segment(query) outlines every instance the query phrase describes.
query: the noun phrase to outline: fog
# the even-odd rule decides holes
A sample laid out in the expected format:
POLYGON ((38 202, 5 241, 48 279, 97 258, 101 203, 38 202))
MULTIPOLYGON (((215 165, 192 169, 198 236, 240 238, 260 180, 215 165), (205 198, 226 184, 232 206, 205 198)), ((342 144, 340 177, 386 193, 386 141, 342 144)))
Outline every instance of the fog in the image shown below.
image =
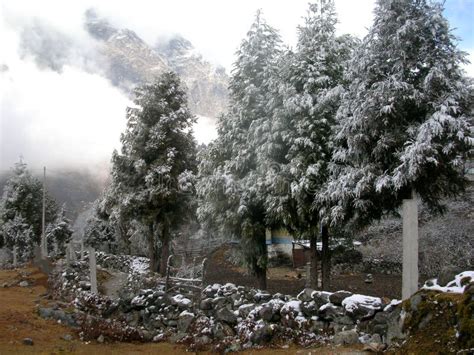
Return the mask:
MULTIPOLYGON (((284 41, 291 46, 296 42, 296 26, 301 23, 307 7, 307 0, 277 2, 269 0, 243 1, 184 1, 109 1, 105 2, 81 1, 12 1, 1 2, 0 29, 2 41, 2 53, 0 59, 0 171, 8 170, 21 155, 34 170, 45 165, 54 169, 86 168, 102 173, 107 170, 112 150, 120 148, 119 136, 125 127, 125 109, 131 102, 125 93, 113 85, 103 74, 108 64, 101 56, 97 42, 84 30, 84 12, 91 7, 117 27, 130 28, 152 45, 157 38, 179 33, 191 41, 207 60, 223 65, 229 73, 235 51, 251 24, 256 10, 261 7, 268 22, 280 30, 284 41)), ((337 0, 336 5, 340 18, 339 32, 363 36, 370 25, 374 0, 361 1, 337 0)), ((195 129, 197 141, 206 143, 216 137, 214 118, 202 117, 195 129)), ((466 67, 474 77, 473 65, 466 67)))

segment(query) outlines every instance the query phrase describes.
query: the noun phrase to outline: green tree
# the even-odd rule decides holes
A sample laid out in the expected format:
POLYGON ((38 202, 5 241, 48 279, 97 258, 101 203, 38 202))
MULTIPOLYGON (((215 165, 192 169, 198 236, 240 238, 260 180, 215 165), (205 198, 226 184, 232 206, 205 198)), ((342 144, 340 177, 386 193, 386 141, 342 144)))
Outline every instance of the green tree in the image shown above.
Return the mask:
MULTIPOLYGON (((21 159, 12 170, 12 175, 4 187, 3 194, 0 203, 0 220, 3 225, 12 220, 17 216, 21 216, 22 220, 32 229, 32 242, 36 244, 40 242, 42 230, 42 209, 43 187, 41 182, 30 174, 25 163, 21 159)), ((55 221, 58 210, 56 202, 46 193, 46 198, 45 223, 47 224, 55 221)), ((3 234, 2 229, 0 226, 0 234, 3 234)))
POLYGON ((135 91, 134 107, 127 108, 127 128, 121 137, 122 146, 121 153, 114 152, 112 160, 112 183, 115 187, 118 204, 125 215, 137 219, 149 229, 147 237, 151 262, 151 269, 155 272, 158 268, 158 240, 161 245, 161 262, 159 270, 163 274, 166 270, 166 264, 169 253, 171 234, 193 211, 192 205, 194 190, 194 174, 197 168, 196 157, 196 145, 191 128, 196 119, 188 110, 185 93, 180 86, 179 78, 173 73, 164 73, 155 82, 138 87, 135 91))

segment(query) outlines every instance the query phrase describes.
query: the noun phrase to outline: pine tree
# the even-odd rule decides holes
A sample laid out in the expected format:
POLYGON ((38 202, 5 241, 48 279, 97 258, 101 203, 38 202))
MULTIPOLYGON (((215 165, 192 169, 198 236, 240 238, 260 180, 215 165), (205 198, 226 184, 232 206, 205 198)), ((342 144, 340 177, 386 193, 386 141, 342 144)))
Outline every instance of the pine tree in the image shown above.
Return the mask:
POLYGON ((162 248, 160 272, 164 273, 169 252, 171 233, 192 211, 190 205, 194 191, 194 175, 196 168, 196 146, 191 129, 195 119, 188 109, 184 92, 181 88, 178 77, 173 73, 164 73, 154 83, 142 85, 135 90, 135 107, 127 108, 127 129, 121 137, 122 147, 121 154, 114 152, 112 160, 112 179, 117 191, 120 207, 128 216, 132 216, 148 227, 148 240, 151 263, 152 271, 158 270, 157 244, 159 239, 162 248))
MULTIPOLYGON (((38 244, 40 241, 42 230, 42 209, 43 187, 41 182, 30 174, 25 163, 21 160, 13 166, 12 176, 5 184, 2 197, 0 200, 0 221, 4 224, 12 220, 19 215, 25 223, 32 228, 32 242, 38 244)), ((46 193, 46 210, 45 219, 47 225, 55 220, 58 208, 54 200, 46 193)))
POLYGON ((61 254, 65 251, 65 245, 69 242, 73 233, 70 224, 70 220, 66 216, 64 205, 58 213, 54 222, 47 225, 45 232, 49 251, 54 251, 61 254))
POLYGON ((13 254, 14 264, 17 260, 17 256, 21 260, 25 261, 31 257, 34 245, 33 230, 32 226, 28 224, 25 218, 23 218, 21 214, 17 213, 13 218, 6 221, 2 226, 2 233, 6 247, 11 250, 13 254))
POLYGON ((272 77, 276 71, 277 58, 280 54, 280 38, 277 32, 264 21, 259 10, 253 24, 237 53, 237 57, 230 81, 230 99, 229 112, 220 118, 218 125, 218 139, 208 148, 200 167, 199 194, 201 198, 198 214, 201 220, 217 226, 222 220, 221 228, 225 228, 224 233, 229 233, 240 238, 244 260, 250 272, 257 276, 260 288, 266 288, 266 278, 267 256, 265 233, 266 228, 264 198, 265 200, 264 170, 257 163, 258 150, 266 145, 265 140, 268 132, 270 116, 267 108, 272 77))
POLYGON ((466 62, 465 55, 456 48, 456 41, 442 12, 442 5, 424 0, 379 0, 376 5, 374 24, 351 62, 348 79, 351 83, 338 112, 340 123, 336 137, 337 146, 333 157, 332 176, 324 200, 332 204, 331 215, 333 222, 353 218, 363 225, 387 211, 396 211, 404 198, 409 198, 413 189, 428 206, 435 210, 442 210, 441 197, 456 195, 462 191, 466 182, 462 170, 463 162, 472 146, 469 105, 470 100, 468 84, 460 65, 466 62))
MULTIPOLYGON (((343 77, 345 66, 356 41, 349 36, 336 37, 335 28, 337 20, 333 1, 321 1, 320 5, 310 4, 304 26, 298 28, 298 42, 295 54, 289 51, 281 61, 280 82, 275 86, 273 106, 274 123, 272 129, 273 144, 269 155, 262 154, 262 161, 272 161, 278 168, 268 170, 269 191, 267 202, 268 215, 278 224, 279 220, 295 237, 310 240, 311 260, 311 287, 317 287, 317 236, 319 232, 320 216, 320 207, 317 202, 317 197, 329 176, 328 167, 332 154, 332 132, 335 122, 335 118, 344 85, 343 77)), ((329 274, 328 239, 323 238, 323 287, 327 287, 329 274)), ((323 237, 327 237, 327 228, 324 229, 323 237)))

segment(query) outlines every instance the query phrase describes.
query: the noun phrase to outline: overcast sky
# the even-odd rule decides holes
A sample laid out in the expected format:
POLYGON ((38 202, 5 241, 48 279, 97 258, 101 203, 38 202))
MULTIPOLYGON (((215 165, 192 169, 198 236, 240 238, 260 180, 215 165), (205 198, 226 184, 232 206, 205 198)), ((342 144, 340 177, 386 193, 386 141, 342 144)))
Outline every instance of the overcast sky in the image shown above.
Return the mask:
MULTIPOLYGON (((0 56, 0 93, 1 97, 0 118, 0 170, 8 169, 22 154, 28 164, 35 168, 45 165, 55 167, 79 165, 94 169, 107 166, 112 150, 119 147, 119 137, 125 126, 125 108, 129 103, 128 98, 99 73, 101 68, 90 69, 88 58, 94 51, 94 43, 84 30, 83 25, 84 10, 92 7, 118 27, 125 27, 136 31, 143 39, 152 44, 160 37, 178 33, 190 40, 206 59, 224 66, 229 70, 234 59, 233 55, 253 21, 256 9, 261 8, 268 23, 279 29, 284 41, 292 47, 296 40, 296 26, 301 23, 307 7, 308 0, 277 1, 273 0, 184 0, 84 1, 44 0, 38 1, 4 0, 0 2, 0 36, 2 48, 0 56), (75 51, 67 60, 61 73, 38 67, 31 56, 21 53, 19 44, 22 31, 37 20, 55 31, 66 34, 75 45, 75 51)), ((373 0, 336 0, 340 33, 349 33, 362 37, 372 22, 373 0)), ((457 28, 455 33, 461 38, 460 47, 471 54, 470 59, 474 62, 474 39, 472 15, 474 11, 474 0, 446 0, 446 13, 452 26, 457 28)), ((207 124, 197 128, 197 138, 202 141, 213 136, 207 124)), ((465 68, 474 77, 474 64, 465 68)))

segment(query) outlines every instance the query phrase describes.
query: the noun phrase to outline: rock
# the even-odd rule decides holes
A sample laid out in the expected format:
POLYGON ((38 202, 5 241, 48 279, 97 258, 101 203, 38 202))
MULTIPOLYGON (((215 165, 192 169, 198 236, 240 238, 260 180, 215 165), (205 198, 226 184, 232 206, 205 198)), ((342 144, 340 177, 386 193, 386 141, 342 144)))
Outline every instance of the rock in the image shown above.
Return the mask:
POLYGON ((231 311, 226 308, 220 308, 216 313, 216 318, 217 320, 225 322, 231 325, 233 325, 237 324, 237 316, 231 311))
POLYGON ((331 303, 328 303, 324 305, 318 310, 318 317, 319 317, 327 321, 331 321, 344 315, 342 307, 332 305, 331 303))
POLYGON ((266 344, 264 343, 268 343, 272 340, 274 333, 273 328, 268 324, 264 324, 263 326, 259 327, 256 328, 251 335, 250 339, 252 343, 259 345, 266 344))
POLYGON ((329 297, 332 293, 324 291, 316 291, 312 293, 312 298, 315 302, 318 307, 320 307, 324 305, 325 304, 330 302, 329 297))
POLYGON ((22 341, 22 342, 24 345, 28 345, 30 346, 34 345, 34 342, 32 338, 24 338, 22 341))
POLYGON ((273 307, 270 305, 265 304, 264 306, 263 304, 258 313, 261 319, 262 319, 265 321, 271 321, 274 315, 273 307))
POLYGON ((369 284, 373 283, 373 275, 371 274, 367 274, 364 280, 365 283, 369 284))
POLYGON ((438 284, 441 286, 446 286, 449 282, 454 280, 456 275, 464 271, 454 266, 448 266, 443 268, 438 277, 438 284))
POLYGON ((389 314, 387 321, 387 328, 386 343, 390 346, 394 339, 403 340, 407 336, 403 332, 403 319, 401 316, 401 311, 402 313, 401 306, 389 314))
POLYGON ((211 310, 213 307, 213 299, 211 298, 207 298, 202 300, 201 299, 200 305, 200 309, 203 310, 211 310))
POLYGON ((185 311, 184 311, 179 315, 177 327, 179 331, 183 332, 187 332, 188 329, 191 324, 195 318, 195 315, 192 313, 185 311))
POLYGON ((216 322, 212 328, 212 333, 215 339, 221 340, 225 338, 226 337, 232 336, 236 335, 232 328, 227 324, 219 322, 216 322))
POLYGON ((359 342, 359 334, 354 330, 349 330, 345 331, 342 331, 334 335, 333 342, 336 345, 351 345, 358 344, 359 342))
POLYGON ((421 294, 418 293, 414 295, 410 298, 410 307, 412 311, 417 311, 419 304, 422 302, 423 298, 421 294))
POLYGON ((385 344, 375 342, 375 343, 370 342, 366 344, 365 344, 363 348, 363 351, 367 351, 371 352, 380 353, 384 351, 387 347, 387 345, 385 344))
POLYGON ((319 308, 315 301, 311 300, 310 302, 302 302, 301 306, 301 310, 303 314, 307 317, 317 316, 319 308))
POLYGON ((337 306, 341 306, 344 299, 349 297, 352 296, 352 293, 347 291, 337 291, 329 296, 329 301, 333 304, 337 306))
POLYGON ((213 299, 212 300, 212 304, 213 304, 215 309, 218 309, 223 307, 228 303, 228 299, 226 297, 222 297, 220 296, 213 299))
POLYGON ((46 308, 40 307, 38 310, 40 317, 47 319, 52 318, 53 310, 52 308, 46 308))
POLYGON ((300 292, 297 296, 297 299, 303 302, 308 302, 313 300, 312 294, 316 291, 315 290, 311 288, 305 288, 304 290, 300 292))
POLYGON ((251 303, 249 304, 245 304, 241 305, 238 309, 239 316, 245 319, 246 318, 247 318, 250 312, 255 308, 255 304, 251 303))
MULTIPOLYGON (((28 287, 29 285, 28 281, 24 280, 20 282, 19 285, 21 287, 28 287)), ((25 338, 28 339, 30 338, 25 338)))
POLYGON ((257 292, 254 297, 255 302, 259 303, 268 301, 269 300, 272 298, 272 295, 268 293, 262 292, 257 292))
POLYGON ((102 343, 104 343, 105 339, 103 335, 102 334, 98 336, 100 337, 97 338, 97 342, 102 343))
POLYGON ((66 341, 70 341, 73 340, 73 336, 69 334, 65 334, 61 336, 61 339, 66 341))

